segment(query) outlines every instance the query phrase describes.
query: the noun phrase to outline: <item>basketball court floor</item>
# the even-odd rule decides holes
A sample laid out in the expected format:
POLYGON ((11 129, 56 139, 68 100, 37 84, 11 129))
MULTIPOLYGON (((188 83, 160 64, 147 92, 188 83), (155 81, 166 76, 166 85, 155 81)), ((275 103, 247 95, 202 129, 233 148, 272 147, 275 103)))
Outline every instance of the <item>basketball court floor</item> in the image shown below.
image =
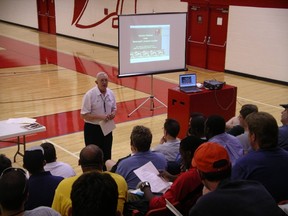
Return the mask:
MULTIPOLYGON (((6 120, 10 118, 30 117, 36 118, 38 123, 46 125, 47 131, 27 136, 27 148, 40 144, 44 141, 51 141, 56 147, 58 160, 70 163, 77 173, 82 173, 78 164, 78 157, 80 150, 84 147, 83 132, 83 121, 80 117, 80 111, 83 94, 95 85, 95 75, 100 71, 105 71, 110 77, 109 87, 115 92, 118 111, 115 119, 116 125, 113 135, 113 141, 112 158, 116 160, 130 153, 130 135, 132 128, 136 125, 144 125, 150 128, 153 134, 153 141, 152 146, 157 144, 163 134, 163 124, 167 116, 167 108, 154 99, 150 99, 150 96, 154 96, 166 105, 168 97, 168 89, 177 87, 179 74, 188 73, 197 73, 199 83, 209 79, 215 79, 238 87, 236 110, 236 116, 242 104, 249 103, 256 104, 260 110, 271 113, 277 120, 280 126, 280 118, 282 109, 278 104, 287 103, 288 88, 286 86, 214 71, 208 71, 200 68, 188 67, 188 71, 123 78, 117 78, 118 54, 117 49, 67 37, 45 34, 32 29, 0 22, 0 120, 6 120), (141 108, 133 112, 145 100, 148 100, 141 108), (132 112, 131 117, 127 116, 132 112)), ((16 146, 7 142, 0 142, 0 152, 5 154, 12 159, 16 151, 16 146)), ((18 155, 14 166, 22 167, 22 157, 18 155)))

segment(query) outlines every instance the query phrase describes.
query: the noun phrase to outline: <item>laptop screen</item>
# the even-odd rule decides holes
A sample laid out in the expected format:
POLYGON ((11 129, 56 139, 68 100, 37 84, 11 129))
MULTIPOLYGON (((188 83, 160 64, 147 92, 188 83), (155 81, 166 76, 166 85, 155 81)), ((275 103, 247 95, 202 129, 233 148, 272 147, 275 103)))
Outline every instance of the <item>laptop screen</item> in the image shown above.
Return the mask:
POLYGON ((197 83, 196 74, 182 74, 180 75, 179 76, 179 85, 180 89, 182 87, 187 87, 196 86, 197 83))

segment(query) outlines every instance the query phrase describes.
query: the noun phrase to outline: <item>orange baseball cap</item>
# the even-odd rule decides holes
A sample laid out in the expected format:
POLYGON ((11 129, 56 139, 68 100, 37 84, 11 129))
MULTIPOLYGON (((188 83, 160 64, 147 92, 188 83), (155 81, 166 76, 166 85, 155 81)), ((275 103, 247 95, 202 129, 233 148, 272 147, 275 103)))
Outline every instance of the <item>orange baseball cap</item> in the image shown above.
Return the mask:
POLYGON ((202 144, 195 150, 194 156, 192 160, 192 166, 205 173, 216 172, 222 171, 228 169, 230 166, 230 161, 229 156, 225 148, 219 144, 217 143, 211 142, 207 142, 202 144))

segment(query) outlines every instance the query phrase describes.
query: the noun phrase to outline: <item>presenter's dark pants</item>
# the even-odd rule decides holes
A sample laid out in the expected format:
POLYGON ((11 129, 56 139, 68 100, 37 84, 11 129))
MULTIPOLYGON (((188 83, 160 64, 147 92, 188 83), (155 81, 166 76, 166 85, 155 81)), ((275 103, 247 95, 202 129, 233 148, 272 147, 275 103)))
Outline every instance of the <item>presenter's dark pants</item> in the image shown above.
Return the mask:
POLYGON ((84 135, 85 145, 93 144, 97 145, 100 149, 102 149, 104 156, 104 164, 106 160, 111 159, 111 155, 112 145, 113 139, 112 132, 108 134, 105 137, 102 131, 100 126, 88 123, 85 123, 84 128, 84 135))

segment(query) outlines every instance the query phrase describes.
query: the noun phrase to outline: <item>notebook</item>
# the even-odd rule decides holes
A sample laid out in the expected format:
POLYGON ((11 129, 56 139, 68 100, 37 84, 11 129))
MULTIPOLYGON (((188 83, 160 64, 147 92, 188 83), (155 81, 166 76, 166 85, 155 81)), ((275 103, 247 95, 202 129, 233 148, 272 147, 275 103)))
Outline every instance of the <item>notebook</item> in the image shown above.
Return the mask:
POLYGON ((203 91, 197 87, 197 78, 196 74, 182 74, 180 75, 179 76, 179 85, 180 91, 182 91, 186 93, 190 93, 203 91))

